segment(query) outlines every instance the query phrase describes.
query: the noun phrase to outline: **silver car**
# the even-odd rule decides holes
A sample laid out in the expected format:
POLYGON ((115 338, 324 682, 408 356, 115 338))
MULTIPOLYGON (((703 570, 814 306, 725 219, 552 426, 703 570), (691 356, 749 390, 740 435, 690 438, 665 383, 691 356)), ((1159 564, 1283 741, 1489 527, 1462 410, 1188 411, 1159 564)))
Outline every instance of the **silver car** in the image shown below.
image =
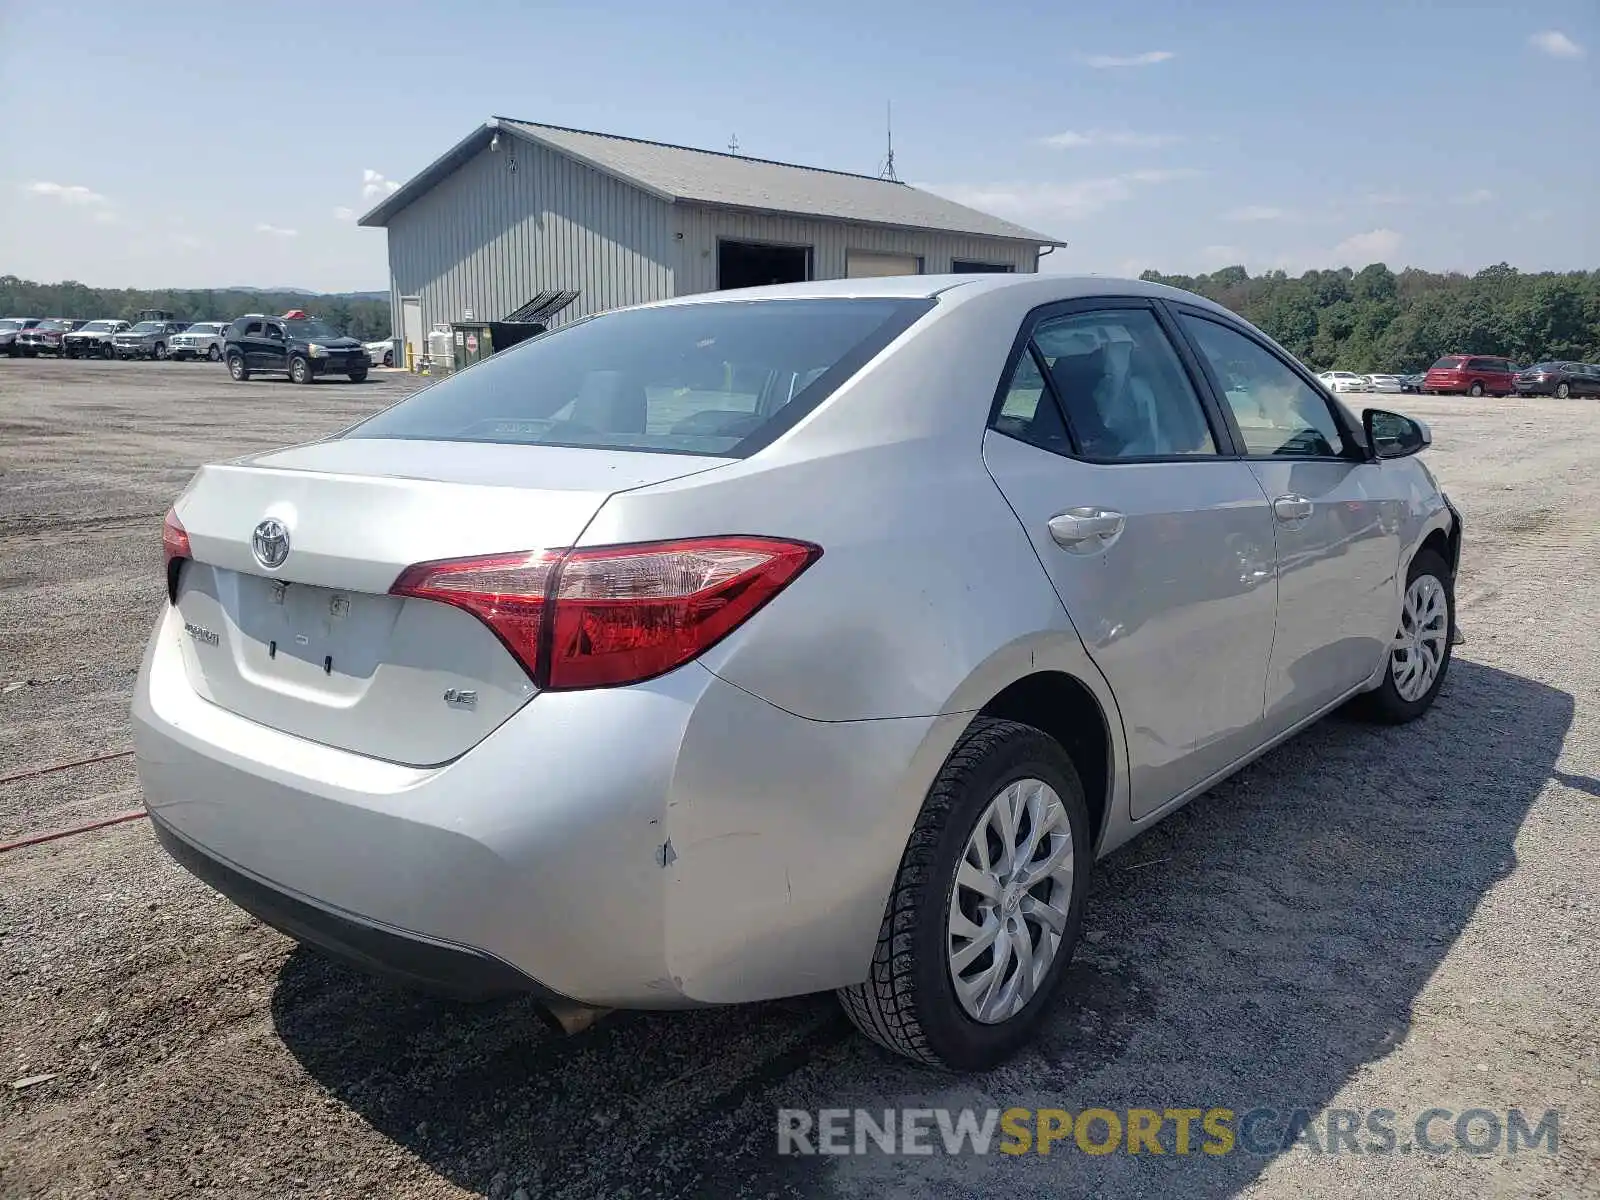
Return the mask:
POLYGON ((1081 926, 1092 864, 1266 750, 1351 699, 1381 721, 1411 721, 1434 702, 1450 662, 1460 520, 1419 458, 1429 431, 1406 417, 1369 409, 1359 421, 1271 340, 1221 307, 1157 283, 987 274, 850 280, 707 294, 590 317, 496 355, 327 440, 201 468, 164 527, 168 598, 143 662, 133 712, 139 769, 154 829, 177 861, 263 919, 332 956, 460 997, 531 992, 569 1026, 604 1008, 716 1005, 834 989, 866 1035, 917 1060, 968 1070, 1000 1061, 1052 1010, 1081 926))

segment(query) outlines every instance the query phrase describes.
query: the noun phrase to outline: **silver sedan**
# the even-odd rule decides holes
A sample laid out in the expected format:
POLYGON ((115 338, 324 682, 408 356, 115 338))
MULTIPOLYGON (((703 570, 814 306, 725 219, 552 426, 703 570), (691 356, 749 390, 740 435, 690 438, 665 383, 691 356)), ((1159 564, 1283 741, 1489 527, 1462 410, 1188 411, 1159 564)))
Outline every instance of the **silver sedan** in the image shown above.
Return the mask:
POLYGON ((417 986, 469 997, 530 992, 570 1027, 604 1008, 715 1005, 833 989, 864 1034, 919 1061, 968 1070, 1003 1060, 1053 1011, 1081 928, 1092 864, 1260 754, 1350 700, 1382 722, 1416 719, 1435 701, 1450 662, 1460 521, 1419 457, 1429 431, 1403 415, 1345 410, 1277 344, 1221 307, 1161 285, 1093 278, 987 275, 837 281, 698 296, 594 316, 484 360, 329 440, 201 468, 164 527, 168 601, 147 648, 133 709, 139 771, 155 831, 176 859, 241 905, 307 944, 417 986))

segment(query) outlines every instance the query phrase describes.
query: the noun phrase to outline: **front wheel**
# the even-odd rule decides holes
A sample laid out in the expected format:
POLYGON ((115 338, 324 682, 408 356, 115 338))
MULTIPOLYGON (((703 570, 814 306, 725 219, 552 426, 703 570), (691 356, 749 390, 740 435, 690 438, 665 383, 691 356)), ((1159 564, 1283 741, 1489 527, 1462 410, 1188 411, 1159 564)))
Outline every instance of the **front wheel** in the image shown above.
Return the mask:
POLYGON ((1383 723, 1400 724, 1415 720, 1431 707, 1445 679, 1451 658, 1454 615, 1453 579, 1443 558, 1432 549, 1424 549, 1415 556, 1409 568, 1399 625, 1390 647, 1389 659, 1381 686, 1361 698, 1359 708, 1370 718, 1383 723))
POLYGON ((355 369, 348 372, 348 377, 351 382, 359 384, 365 382, 368 377, 368 369, 355 369))
POLYGON ((106 360, 111 360, 117 357, 113 346, 108 343, 101 347, 101 357, 106 360))
POLYGON ((891 892, 867 981, 837 992, 845 1011, 858 1029, 880 1045, 920 1062, 960 1070, 984 1070, 1006 1059, 1027 1041, 1050 1010, 1077 942, 1092 862, 1090 829, 1083 789, 1072 761, 1058 743, 1032 726, 980 717, 969 727, 938 773, 909 839, 891 892))
POLYGON ((213 363, 219 361, 221 357, 221 352, 214 343, 209 349, 207 353, 207 360, 213 363))
POLYGON ((227 366, 232 379, 236 381, 246 381, 251 377, 242 355, 232 354, 227 357, 227 366))
POLYGON ((157 342, 153 348, 151 353, 154 360, 159 361, 165 361, 169 355, 165 343, 157 342))
POLYGON ((393 368, 395 360, 393 351, 386 351, 383 356, 382 361, 382 365, 387 368, 393 368))
POLYGON ((291 359, 289 367, 289 377, 294 384, 304 385, 311 383, 312 379, 312 373, 309 363, 305 358, 297 356, 291 359))

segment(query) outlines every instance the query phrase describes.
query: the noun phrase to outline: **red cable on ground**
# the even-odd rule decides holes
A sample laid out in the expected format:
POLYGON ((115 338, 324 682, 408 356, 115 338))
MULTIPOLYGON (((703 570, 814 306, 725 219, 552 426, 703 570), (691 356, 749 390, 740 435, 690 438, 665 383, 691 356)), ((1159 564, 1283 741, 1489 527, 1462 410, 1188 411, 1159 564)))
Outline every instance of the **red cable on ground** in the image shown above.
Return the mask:
POLYGON ((6 784, 80 766, 129 756, 133 754, 132 749, 89 757, 69 762, 33 769, 13 775, 0 778, 0 785, 6 784))
POLYGON ((43 843, 145 817, 147 813, 143 808, 136 810, 130 810, 112 816, 71 828, 41 833, 8 843, 0 843, 0 853, 43 843))

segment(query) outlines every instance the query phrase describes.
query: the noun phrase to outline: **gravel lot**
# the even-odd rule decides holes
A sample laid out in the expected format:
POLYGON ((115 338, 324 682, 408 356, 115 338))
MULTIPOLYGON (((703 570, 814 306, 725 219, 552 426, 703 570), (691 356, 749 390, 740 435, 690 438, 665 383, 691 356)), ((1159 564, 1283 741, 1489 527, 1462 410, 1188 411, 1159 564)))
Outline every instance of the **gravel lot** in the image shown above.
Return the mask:
MULTIPOLYGON (((392 1196, 909 1195, 1463 1196, 1600 1195, 1600 632, 1595 619, 1600 573, 1600 403, 1403 397, 1383 401, 1431 421, 1437 442, 1428 460, 1469 521, 1460 615, 1466 638, 1436 710, 1416 726, 1389 731, 1331 718, 1111 858, 1098 876, 1071 990, 1038 1046, 999 1071, 965 1079, 927 1073, 879 1053, 852 1034, 829 997, 678 1015, 619 1014, 576 1039, 553 1038, 523 1002, 477 1010, 408 996, 326 963, 252 920, 170 864, 142 820, 0 856, 0 1192, 7 1196, 392 1196), (1111 1156, 776 1158, 775 1109, 898 1105, 1389 1108, 1408 1118, 1427 1107, 1562 1110, 1558 1155, 1321 1155, 1301 1146, 1270 1156, 1111 1156)), ((128 748, 127 704, 143 642, 160 602, 159 521, 197 464, 327 433, 405 393, 407 376, 377 372, 366 385, 232 384, 218 366, 0 360, 0 775, 128 748)), ((140 794, 127 757, 0 786, 0 841, 136 807, 140 794)))

